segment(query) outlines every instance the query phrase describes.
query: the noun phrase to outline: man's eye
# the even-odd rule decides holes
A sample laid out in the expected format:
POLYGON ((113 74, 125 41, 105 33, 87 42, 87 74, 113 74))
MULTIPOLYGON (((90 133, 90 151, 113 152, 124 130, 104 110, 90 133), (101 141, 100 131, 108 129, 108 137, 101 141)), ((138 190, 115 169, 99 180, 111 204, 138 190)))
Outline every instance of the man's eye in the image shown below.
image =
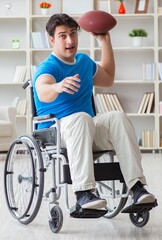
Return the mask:
POLYGON ((60 35, 60 37, 64 39, 65 37, 65 35, 60 35))

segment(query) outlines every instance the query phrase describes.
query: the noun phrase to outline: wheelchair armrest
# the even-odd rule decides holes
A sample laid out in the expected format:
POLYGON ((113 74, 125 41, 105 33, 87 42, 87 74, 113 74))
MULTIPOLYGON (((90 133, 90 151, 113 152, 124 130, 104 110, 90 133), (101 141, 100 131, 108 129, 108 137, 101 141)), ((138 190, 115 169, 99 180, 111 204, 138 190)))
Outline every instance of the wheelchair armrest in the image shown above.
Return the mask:
POLYGON ((33 120, 33 129, 35 133, 36 131, 38 135, 34 137, 41 138, 43 138, 41 141, 45 143, 47 142, 48 143, 44 145, 51 145, 51 143, 55 145, 56 143, 58 152, 59 155, 60 153, 60 128, 59 121, 55 116, 54 114, 46 114, 48 115, 38 116, 34 117, 33 120), (53 122, 53 127, 51 128, 45 129, 47 130, 41 129, 43 130, 37 130, 37 124, 41 123, 45 123, 43 122, 53 122), (54 142, 50 140, 52 136, 53 139, 53 137, 55 138, 54 142), (42 131, 44 131, 43 135, 42 132, 42 131), (58 131, 55 131, 56 130, 58 131))
POLYGON ((32 119, 35 121, 39 121, 50 120, 51 119, 52 120, 55 116, 55 115, 50 113, 50 114, 45 115, 41 116, 37 116, 32 119))

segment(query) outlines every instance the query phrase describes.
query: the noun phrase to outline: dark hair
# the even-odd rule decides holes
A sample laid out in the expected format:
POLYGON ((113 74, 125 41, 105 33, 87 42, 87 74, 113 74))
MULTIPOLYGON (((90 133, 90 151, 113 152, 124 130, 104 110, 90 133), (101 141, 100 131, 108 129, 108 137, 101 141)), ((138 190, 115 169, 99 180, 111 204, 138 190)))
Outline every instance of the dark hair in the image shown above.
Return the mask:
POLYGON ((49 35, 53 37, 54 35, 55 30, 57 26, 61 26, 62 25, 66 26, 70 28, 74 28, 79 31, 80 27, 76 21, 71 17, 66 14, 62 13, 59 14, 55 14, 51 16, 46 25, 46 31, 47 31, 49 35))

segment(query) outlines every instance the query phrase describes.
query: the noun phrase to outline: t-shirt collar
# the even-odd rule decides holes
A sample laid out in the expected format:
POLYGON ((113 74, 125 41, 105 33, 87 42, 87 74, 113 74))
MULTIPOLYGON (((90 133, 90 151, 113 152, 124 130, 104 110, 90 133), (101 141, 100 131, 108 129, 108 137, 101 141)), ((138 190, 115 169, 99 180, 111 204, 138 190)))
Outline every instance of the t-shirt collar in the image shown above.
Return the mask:
POLYGON ((61 61, 66 64, 70 65, 74 65, 76 63, 76 59, 74 57, 74 62, 69 62, 64 60, 60 58, 53 52, 51 54, 53 55, 61 61))

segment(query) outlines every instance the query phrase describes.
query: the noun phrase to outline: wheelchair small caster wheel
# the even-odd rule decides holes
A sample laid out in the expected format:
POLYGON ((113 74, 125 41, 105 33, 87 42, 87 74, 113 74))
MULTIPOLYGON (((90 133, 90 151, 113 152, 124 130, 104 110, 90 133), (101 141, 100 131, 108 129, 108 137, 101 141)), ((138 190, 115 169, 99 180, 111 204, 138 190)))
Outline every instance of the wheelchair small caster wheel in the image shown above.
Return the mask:
POLYGON ((129 215, 131 222, 137 227, 142 227, 146 225, 149 219, 150 213, 149 215, 149 211, 144 211, 146 212, 131 213, 129 215))
POLYGON ((59 206, 55 206, 51 209, 50 214, 51 212, 51 217, 49 221, 49 226, 52 232, 55 233, 59 232, 61 230, 63 223, 63 214, 61 208, 59 206))

